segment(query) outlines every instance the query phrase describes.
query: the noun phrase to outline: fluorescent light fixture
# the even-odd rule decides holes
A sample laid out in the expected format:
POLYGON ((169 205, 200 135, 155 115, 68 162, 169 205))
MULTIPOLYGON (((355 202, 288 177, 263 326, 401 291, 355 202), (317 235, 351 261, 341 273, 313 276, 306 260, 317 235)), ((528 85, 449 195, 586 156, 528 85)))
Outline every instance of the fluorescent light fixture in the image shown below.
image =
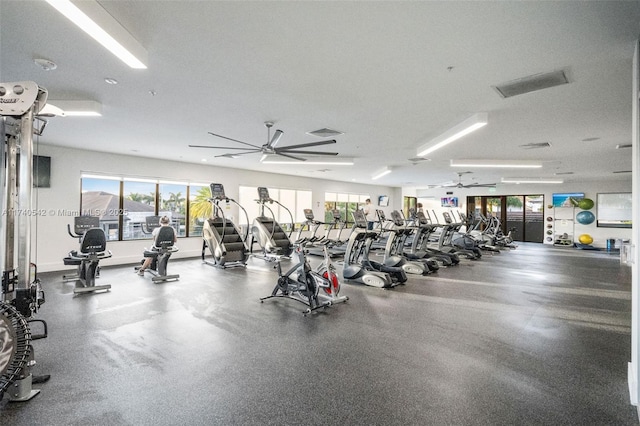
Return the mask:
POLYGON ((46 0, 49 4, 106 48, 133 69, 146 69, 147 52, 118 21, 117 21, 96 1, 46 0))
POLYGON ((388 167, 385 167, 375 172, 372 176, 372 180, 375 180, 380 178, 390 173, 391 173, 392 170, 388 167))
POLYGON ((532 161, 510 160, 450 160, 450 167, 465 167, 470 168, 474 167, 481 168, 541 168, 542 166, 541 162, 532 161))
POLYGON ((417 151, 417 156, 422 157, 480 128, 484 126, 488 123, 488 113, 477 113, 433 139, 429 142, 419 147, 417 151))
POLYGON ((62 111, 61 115, 66 117, 71 116, 102 116, 102 105, 95 101, 64 100, 48 100, 46 107, 50 105, 52 107, 62 111))
POLYGON ((95 174, 83 173, 81 173, 81 178, 96 179, 112 180, 116 181, 120 181, 123 179, 120 177, 112 176, 95 174))
POLYGON ((525 178, 501 178, 501 182, 503 183, 524 184, 528 183, 541 184, 560 184, 564 182, 562 179, 547 179, 525 178))
POLYGON ((302 161, 291 159, 277 155, 266 155, 266 153, 260 161, 264 164, 281 164, 304 165, 331 165, 350 166, 354 164, 354 158, 339 157, 341 158, 331 158, 323 159, 315 158, 311 160, 302 161))

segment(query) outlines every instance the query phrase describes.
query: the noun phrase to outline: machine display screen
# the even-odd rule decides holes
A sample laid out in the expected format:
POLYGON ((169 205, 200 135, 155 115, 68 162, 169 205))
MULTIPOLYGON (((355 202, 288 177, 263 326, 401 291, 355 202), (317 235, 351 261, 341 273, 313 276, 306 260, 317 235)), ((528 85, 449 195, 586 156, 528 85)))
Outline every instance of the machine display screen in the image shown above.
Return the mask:
POLYGON ((212 198, 217 199, 222 199, 226 198, 223 185, 218 183, 214 183, 210 184, 210 189, 212 197, 212 198))
POLYGON ((268 189, 265 187, 259 187, 257 188, 260 201, 264 202, 272 200, 270 198, 268 189))

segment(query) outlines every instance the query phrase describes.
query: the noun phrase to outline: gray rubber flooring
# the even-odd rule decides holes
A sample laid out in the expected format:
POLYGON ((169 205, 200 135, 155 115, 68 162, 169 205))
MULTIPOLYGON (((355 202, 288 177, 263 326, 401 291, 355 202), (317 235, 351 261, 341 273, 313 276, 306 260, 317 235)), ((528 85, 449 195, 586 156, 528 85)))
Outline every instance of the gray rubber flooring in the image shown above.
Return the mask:
POLYGON ((37 364, 33 374, 52 374, 39 395, 27 403, 0 402, 1 425, 538 425, 637 425, 636 409, 628 403, 627 366, 630 359, 630 268, 620 265, 617 255, 523 243, 518 249, 462 263, 426 277, 410 276, 407 284, 388 291, 353 283, 343 283, 342 292, 350 301, 303 317, 303 305, 286 299, 258 300, 271 292, 277 273, 261 259, 250 259, 247 268, 219 270, 194 259, 169 262, 169 273, 180 273, 180 281, 157 284, 134 274, 131 266, 103 269, 99 282, 113 284, 110 292, 73 296, 73 283, 62 283, 62 273, 41 274, 47 298, 38 315, 49 323, 49 338, 34 342, 37 364))

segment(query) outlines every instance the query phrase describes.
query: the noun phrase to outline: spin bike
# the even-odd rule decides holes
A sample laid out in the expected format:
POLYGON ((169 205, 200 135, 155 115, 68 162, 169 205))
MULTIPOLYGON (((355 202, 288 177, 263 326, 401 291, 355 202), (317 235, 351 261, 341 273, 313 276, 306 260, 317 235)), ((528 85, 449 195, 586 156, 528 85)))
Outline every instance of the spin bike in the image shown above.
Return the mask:
POLYGON ((326 308, 336 303, 347 302, 348 296, 339 296, 340 282, 335 268, 331 261, 327 247, 328 242, 322 243, 324 250, 324 261, 314 270, 307 259, 305 245, 310 242, 306 237, 293 242, 293 257, 296 264, 283 274, 280 257, 275 259, 278 276, 277 284, 274 288, 271 295, 260 299, 261 303, 270 298, 285 297, 302 303, 309 308, 302 313, 305 315, 321 308, 326 308))
POLYGON ((64 264, 77 266, 77 270, 76 274, 70 275, 63 275, 63 281, 79 281, 80 287, 74 288, 74 293, 87 293, 102 290, 110 290, 111 284, 96 285, 96 280, 99 276, 99 261, 112 256, 111 252, 106 249, 106 237, 104 232, 99 226, 99 218, 94 216, 80 216, 74 218, 74 232, 71 231, 70 225, 67 225, 67 229, 70 236, 80 240, 80 247, 79 251, 73 250, 63 260, 64 264))

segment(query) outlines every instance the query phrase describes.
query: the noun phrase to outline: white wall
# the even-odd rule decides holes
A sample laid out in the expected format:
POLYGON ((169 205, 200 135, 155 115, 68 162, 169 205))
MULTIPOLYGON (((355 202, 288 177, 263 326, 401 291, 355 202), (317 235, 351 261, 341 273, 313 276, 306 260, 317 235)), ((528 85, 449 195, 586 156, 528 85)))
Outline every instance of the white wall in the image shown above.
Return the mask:
MULTIPOLYGON (((324 216, 324 193, 331 192, 370 194, 373 201, 379 195, 390 195, 390 206, 384 210, 402 209, 401 189, 397 188, 316 179, 303 177, 250 171, 205 165, 174 162, 67 148, 47 145, 40 145, 37 154, 51 157, 51 188, 39 188, 35 193, 38 210, 54 213, 39 217, 32 227, 33 247, 32 260, 42 272, 48 271, 74 269, 63 264, 63 259, 69 251, 78 248, 78 242, 67 234, 67 224, 73 224, 73 217, 57 214, 63 210, 77 211, 80 207, 80 174, 84 172, 119 175, 130 177, 144 177, 207 183, 217 182, 222 183, 228 196, 237 200, 239 185, 276 187, 283 188, 311 190, 314 215, 321 220, 324 216)), ((150 245, 148 240, 130 241, 110 241, 107 248, 114 254, 112 258, 101 261, 102 265, 137 263, 141 258, 144 247, 150 245)), ((178 244, 179 250, 173 258, 200 256, 202 244, 201 237, 179 238, 178 244)), ((233 217, 238 217, 237 211, 232 211, 233 217)))
MULTIPOLYGON (((631 176, 626 176, 622 180, 602 182, 568 182, 564 184, 542 185, 525 184, 513 185, 497 185, 496 189, 490 192, 490 188, 461 188, 439 188, 429 189, 403 188, 403 196, 414 196, 425 204, 425 208, 432 206, 437 210, 442 210, 440 206, 440 197, 458 197, 460 205, 459 210, 466 211, 466 196, 533 195, 543 194, 545 198, 545 217, 553 216, 553 212, 546 206, 552 203, 552 193, 584 192, 586 198, 590 198, 596 202, 598 193, 632 192, 632 181, 631 176), (446 193, 453 191, 453 195, 446 193)), ((582 234, 590 234, 594 240, 593 247, 605 248, 607 239, 631 239, 631 229, 608 228, 597 227, 596 221, 589 225, 575 224, 575 238, 582 234)), ((597 206, 590 210, 597 216, 597 206)), ((576 209, 576 213, 582 210, 576 209)))

